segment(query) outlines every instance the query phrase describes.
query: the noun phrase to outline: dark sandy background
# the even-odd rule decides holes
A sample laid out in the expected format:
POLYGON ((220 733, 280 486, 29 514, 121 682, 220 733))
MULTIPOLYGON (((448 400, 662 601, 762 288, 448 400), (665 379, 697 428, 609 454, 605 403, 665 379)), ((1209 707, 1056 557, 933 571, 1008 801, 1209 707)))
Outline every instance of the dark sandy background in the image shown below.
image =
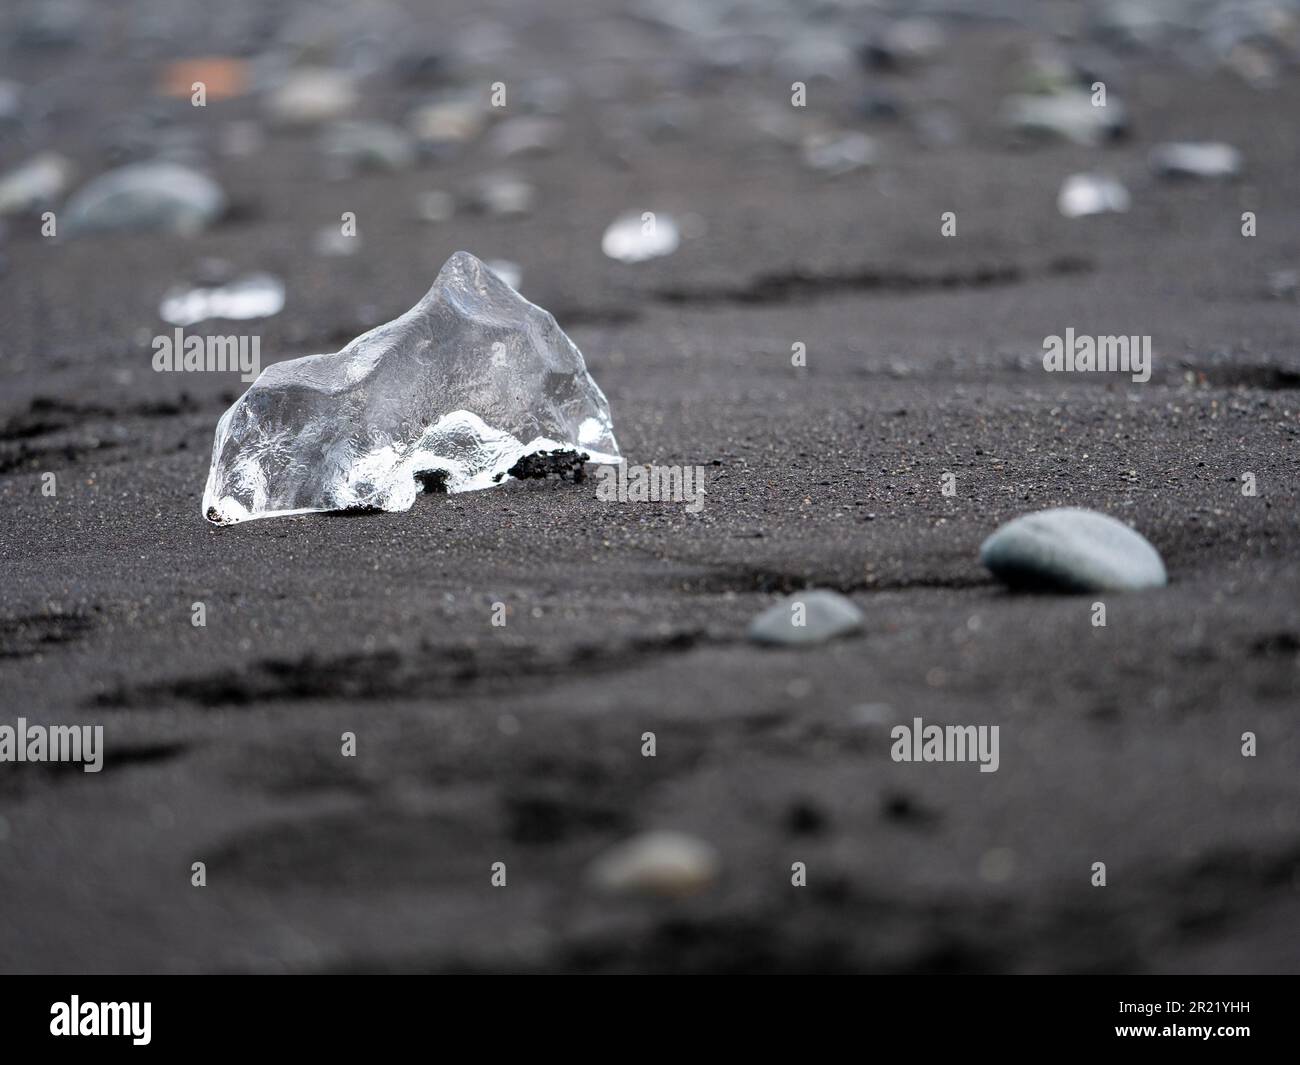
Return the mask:
MULTIPOLYGON (((221 123, 261 115, 257 92, 199 109, 154 93, 161 67, 179 57, 282 49, 306 4, 93 5, 70 47, 21 43, 22 4, 7 12, 3 75, 28 87, 29 123, 0 140, 4 170, 49 147, 76 160, 82 181, 107 168, 122 128, 187 131, 238 209, 197 239, 146 235, 44 241, 30 220, 8 219, 0 278, 0 719, 105 725, 105 769, 0 765, 0 968, 9 971, 1296 971, 1300 966, 1298 419, 1297 301, 1275 279, 1300 264, 1300 76, 1286 65, 1268 90, 1174 49, 1122 48, 1082 31, 1069 42, 1130 106, 1133 135, 1114 146, 1010 149, 996 119, 1016 62, 1055 27, 1085 24, 1085 5, 993 4, 948 21, 942 55, 903 72, 810 73, 807 113, 789 109, 789 70, 760 62, 715 70, 685 34, 612 3, 552 2, 333 6, 322 54, 340 65, 367 55, 359 113, 398 122, 427 89, 399 77, 399 57, 498 43, 446 76, 460 86, 558 74, 574 85, 556 152, 500 163, 481 140, 401 172, 325 181, 315 135, 274 131, 249 159, 216 151, 221 123), (457 248, 521 264, 523 295, 555 313, 606 393, 629 462, 708 466, 707 506, 601 504, 588 485, 516 482, 382 516, 279 518, 218 530, 199 516, 215 421, 242 387, 235 375, 151 372, 159 297, 207 257, 283 276, 288 302, 275 319, 205 326, 203 331, 261 334, 264 361, 329 350, 413 305, 457 248), (1012 515, 1059 504, 1095 507, 1136 525, 1164 554, 1168 589, 1107 597, 1108 627, 1090 625, 1092 597, 1008 595, 977 563, 980 540, 1012 515), (717 883, 688 899, 609 897, 589 883, 591 861, 622 839, 659 827, 687 831, 719 848, 717 883), (746 623, 782 591, 838 588, 867 612, 863 634, 811 650, 763 649, 744 640, 746 623), (745 117, 759 104, 878 138, 879 165, 829 179, 745 117), (891 762, 888 726, 913 719, 1001 725, 1001 769, 891 762), (1152 335, 1153 379, 1044 374, 1041 341, 1071 326, 1080 333, 1152 335), (705 228, 671 257, 627 267, 600 254, 603 227, 631 208, 698 216, 705 228), (517 220, 460 211, 439 225, 415 218, 416 197, 432 187, 467 196, 485 171, 507 169, 538 186, 537 206, 517 220), (1242 149, 1246 170, 1237 182, 1165 184, 1149 172, 1147 150, 1165 139, 1224 140, 1242 149), (1129 213, 1068 221, 1055 210, 1061 180, 1089 168, 1115 172, 1133 193, 1129 213), (346 259, 315 255, 311 238, 346 210, 357 212, 362 248, 346 259), (915 118, 939 106, 961 132, 953 145, 925 144, 915 118), (678 118, 663 136, 641 134, 637 108, 667 101, 678 118), (901 117, 866 119, 857 107, 868 91, 896 96, 901 117), (940 237, 941 212, 957 212, 958 237, 940 237), (1241 237, 1241 211, 1257 211, 1258 236, 1241 237), (343 730, 358 735, 356 759, 338 755, 343 730), (790 886, 791 862, 807 863, 808 887, 790 886), (494 861, 508 863, 508 887, 488 883, 494 861), (207 862, 208 887, 189 886, 195 860, 207 862), (1092 862, 1107 863, 1108 887, 1090 886, 1092 862), (1242 732, 1257 733, 1258 757, 1241 757, 1242 732), (790 366, 792 343, 807 344, 807 369, 790 366), (191 627, 192 602, 207 604, 207 628, 191 627), (658 757, 640 757, 645 731, 657 734, 658 757), (57 497, 40 495, 45 470, 58 474, 57 497)), ((880 17, 869 7, 828 21, 868 33, 880 17)))

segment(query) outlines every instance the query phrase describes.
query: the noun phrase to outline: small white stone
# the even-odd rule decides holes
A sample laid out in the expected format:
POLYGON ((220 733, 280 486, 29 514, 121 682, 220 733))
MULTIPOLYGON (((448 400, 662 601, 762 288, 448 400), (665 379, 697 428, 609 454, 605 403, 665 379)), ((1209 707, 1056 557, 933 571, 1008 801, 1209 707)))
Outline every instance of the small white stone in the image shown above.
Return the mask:
POLYGON ((1070 218, 1082 217, 1109 212, 1125 212, 1130 208, 1130 194, 1118 180, 1108 175, 1082 173, 1069 176, 1063 184, 1058 197, 1058 209, 1063 216, 1070 218))
POLYGON ((676 250, 680 241, 679 230, 675 220, 668 214, 632 211, 624 214, 611 223, 603 235, 602 250, 609 258, 628 263, 635 263, 670 254, 676 250))
POLYGON ((345 73, 327 68, 303 68, 293 72, 267 99, 266 106, 269 116, 279 124, 287 126, 307 126, 316 125, 340 118, 350 113, 357 103, 359 95, 352 79, 345 73))
POLYGON ((1241 153, 1231 145, 1214 142, 1182 142, 1161 144, 1152 149, 1149 157, 1152 168, 1161 176, 1168 178, 1186 178, 1227 179, 1239 173, 1242 165, 1241 153))
POLYGON ((712 885, 718 877, 720 862, 715 848, 697 838, 675 831, 653 831, 635 837, 616 846, 598 858, 591 866, 590 878, 598 888, 612 892, 634 892, 658 895, 679 896, 694 894, 712 885))

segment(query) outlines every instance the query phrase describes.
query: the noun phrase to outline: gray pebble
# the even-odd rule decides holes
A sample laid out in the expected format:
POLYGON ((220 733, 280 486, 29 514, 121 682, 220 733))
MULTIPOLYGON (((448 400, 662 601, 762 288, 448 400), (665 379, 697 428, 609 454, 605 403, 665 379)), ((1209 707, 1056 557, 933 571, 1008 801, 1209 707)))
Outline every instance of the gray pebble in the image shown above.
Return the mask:
POLYGON ((416 151, 412 138, 402 129, 383 122, 364 120, 341 120, 326 126, 322 137, 321 148, 334 173, 347 178, 360 171, 377 171, 398 172, 409 168, 416 161, 416 151))
POLYGON ((1152 149, 1149 157, 1152 168, 1159 176, 1171 179, 1190 178, 1213 179, 1229 179, 1238 175, 1242 167, 1241 153, 1231 145, 1215 142, 1180 142, 1160 144, 1152 149))
POLYGON ((818 644, 860 630, 863 626, 864 614, 849 598, 831 590, 810 590, 789 596, 756 616, 749 626, 749 638, 758 643, 793 645, 818 644))
POLYGON ((103 174, 78 191, 67 204, 68 232, 73 233, 114 230, 163 231, 190 234, 200 231, 221 215, 227 204, 225 195, 212 179, 193 169, 172 162, 155 161, 127 165, 103 174))
POLYGON ((1164 586, 1168 580, 1160 554, 1144 537, 1119 521, 1098 512, 1075 508, 1055 508, 1019 517, 997 529, 983 544, 980 551, 981 562, 1004 582, 1017 587, 1035 587, 1079 592, 1122 591, 1164 586))

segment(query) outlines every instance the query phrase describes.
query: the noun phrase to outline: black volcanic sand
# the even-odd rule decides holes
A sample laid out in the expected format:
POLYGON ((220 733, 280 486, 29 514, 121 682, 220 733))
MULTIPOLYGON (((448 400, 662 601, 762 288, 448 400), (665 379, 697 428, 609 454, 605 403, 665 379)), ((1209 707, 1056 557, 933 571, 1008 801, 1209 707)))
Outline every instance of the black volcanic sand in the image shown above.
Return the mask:
MULTIPOLYGON (((887 81, 909 108, 946 98, 967 129, 963 145, 927 150, 904 123, 863 126, 882 142, 880 167, 827 180, 741 121, 756 100, 788 101, 788 76, 729 74, 695 86, 696 120, 675 139, 619 145, 600 131, 610 106, 576 98, 557 154, 498 163, 484 146, 402 173, 326 182, 312 134, 276 135, 251 159, 216 158, 215 171, 243 210, 200 238, 118 237, 49 241, 11 220, 0 281, 1 722, 103 723, 105 769, 0 765, 0 967, 8 971, 668 970, 1293 971, 1300 967, 1300 832, 1295 721, 1300 640, 1297 303, 1269 296, 1269 277, 1300 259, 1298 79, 1261 94, 1232 77, 1134 55, 1110 56, 1112 87, 1134 111, 1134 136, 1109 148, 1008 149, 994 117, 1029 30, 974 21, 935 64, 887 81), (610 399, 620 443, 631 462, 705 466, 707 506, 600 503, 593 481, 521 480, 475 494, 422 496, 407 514, 281 518, 216 529, 199 515, 215 422, 243 386, 233 374, 153 374, 158 297, 206 257, 283 275, 290 295, 283 313, 266 323, 207 325, 206 332, 259 332, 267 360, 329 350, 415 303, 456 248, 521 264, 524 295, 557 314, 610 399), (1091 625, 1093 596, 1010 595, 978 565, 981 539, 1013 515, 1055 505, 1092 506, 1133 524, 1161 550, 1171 578, 1167 590, 1105 597, 1108 626, 1091 625), (591 860, 624 838, 658 827, 691 832, 720 849, 717 884, 687 899, 607 897, 588 881, 591 860), (867 614, 863 633, 808 651, 761 648, 745 641, 747 621, 782 593, 813 586, 842 590, 867 614), (893 762, 888 727, 913 720, 1001 726, 1001 769, 893 762), (1150 334, 1153 379, 1044 373, 1042 340, 1071 326, 1080 334, 1150 334), (413 220, 420 190, 471 191, 477 173, 504 167, 538 185, 538 207, 516 221, 464 213, 438 226, 413 220), (669 258, 633 267, 604 259, 599 234, 617 213, 642 208, 698 215, 708 227, 669 258), (1247 173, 1235 183, 1164 184, 1148 174, 1146 152, 1167 138, 1224 139, 1243 149, 1247 173), (1068 221, 1054 207, 1062 178, 1086 168, 1115 172, 1134 194, 1128 215, 1068 221), (313 255, 312 234, 355 210, 364 244, 348 259, 313 255), (1257 211, 1258 236, 1241 236, 1241 211, 1257 211), (942 212, 957 212, 958 236, 940 237, 942 212), (206 862, 208 887, 190 887, 192 862, 206 862), (340 757, 342 732, 357 734, 358 757, 340 757), (807 863, 807 888, 790 886, 792 862, 807 863), (508 864, 508 886, 489 885, 495 861, 508 864), (642 733, 656 733, 658 757, 641 757, 642 733), (57 474, 57 496, 40 494, 42 471, 57 474)), ((143 60, 105 28, 74 52, 14 50, 7 73, 56 101, 41 143, 4 143, 6 166, 51 146, 98 173, 106 117, 149 108, 194 128, 257 113, 253 96, 195 110, 151 95, 163 50, 143 60)), ((564 66, 605 24, 670 60, 673 37, 634 20, 573 13, 559 1, 518 31, 534 73, 564 66)), ((857 76, 814 86, 806 120, 852 125, 857 76)), ((399 119, 411 97, 382 72, 366 82, 366 114, 399 119)), ((655 79, 628 79, 628 99, 654 99, 655 79)), ((411 41, 437 40, 427 16, 411 41)))

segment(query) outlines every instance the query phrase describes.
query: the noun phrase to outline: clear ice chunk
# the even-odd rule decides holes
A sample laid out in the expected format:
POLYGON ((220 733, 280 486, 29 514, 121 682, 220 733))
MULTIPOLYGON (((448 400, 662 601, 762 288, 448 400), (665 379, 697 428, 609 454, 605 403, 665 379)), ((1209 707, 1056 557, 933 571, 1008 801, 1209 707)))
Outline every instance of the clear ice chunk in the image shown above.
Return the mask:
POLYGON ((185 327, 212 319, 235 320, 261 319, 276 316, 284 307, 285 285, 278 277, 264 273, 255 273, 217 287, 173 287, 164 295, 159 312, 161 318, 171 324, 185 327))
POLYGON ((472 254, 458 251, 446 262, 428 293, 407 313, 360 336, 336 353, 309 356, 271 365, 220 419, 201 510, 216 525, 300 513, 351 510, 403 511, 411 507, 422 485, 436 484, 450 493, 479 489, 500 483, 523 457, 541 453, 576 452, 597 463, 622 463, 606 398, 587 371, 582 355, 548 312, 528 302, 472 254))

